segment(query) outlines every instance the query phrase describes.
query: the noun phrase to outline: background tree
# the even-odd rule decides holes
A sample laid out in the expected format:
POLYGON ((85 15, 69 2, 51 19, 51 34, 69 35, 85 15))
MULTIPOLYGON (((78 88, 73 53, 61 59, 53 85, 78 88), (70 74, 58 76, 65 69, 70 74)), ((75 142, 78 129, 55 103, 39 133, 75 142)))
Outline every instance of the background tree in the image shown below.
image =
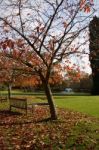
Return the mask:
POLYGON ((90 59, 92 71, 93 84, 92 93, 94 95, 99 95, 99 18, 97 18, 96 15, 90 23, 89 25, 89 29, 90 35, 89 33, 90 39, 90 47, 89 45, 90 53, 90 59))
POLYGON ((80 91, 82 92, 86 92, 90 93, 92 88, 92 75, 90 75, 87 73, 82 72, 81 74, 82 74, 81 78, 80 79, 80 91))
POLYGON ((36 76, 33 75, 35 74, 32 74, 31 70, 24 65, 25 64, 20 63, 15 60, 11 58, 5 57, 5 53, 0 53, 0 83, 6 86, 7 86, 8 90, 8 97, 10 100, 11 94, 11 90, 13 86, 21 86, 23 83, 23 86, 27 86, 31 85, 32 86, 37 84, 38 80, 36 76))
POLYGON ((1 23, 1 29, 2 33, 1 37, 3 42, 1 42, 1 48, 5 53, 6 57, 11 57, 21 63, 22 63, 28 67, 31 68, 32 72, 39 76, 43 84, 50 108, 51 118, 53 119, 57 119, 57 115, 49 82, 50 76, 52 71, 55 64, 59 62, 59 63, 65 59, 70 55, 76 53, 80 53, 79 48, 83 43, 78 42, 78 46, 74 47, 74 44, 77 40, 82 34, 81 33, 85 32, 84 34, 86 37, 86 31, 87 25, 89 18, 93 13, 90 12, 90 8, 92 0, 72 0, 74 1, 68 0, 55 0, 51 1, 45 0, 38 0, 34 1, 30 0, 25 1, 19 0, 15 1, 11 1, 7 0, 7 1, 2 0, 0 5, 1 9, 1 13, 0 17, 1 23), (83 14, 85 13, 90 13, 87 15, 83 14), (7 41, 10 37, 10 42, 7 41), (6 7, 6 13, 4 12, 6 7))
POLYGON ((24 90, 25 91, 34 91, 39 87, 41 86, 41 82, 39 78, 35 75, 28 75, 27 73, 23 75, 20 75, 15 82, 14 87, 14 88, 18 89, 19 88, 24 90))
POLYGON ((0 54, 0 83, 4 85, 8 88, 8 96, 9 100, 11 96, 11 91, 12 87, 15 83, 19 77, 19 76, 23 74, 18 70, 20 69, 18 69, 20 65, 15 61, 12 59, 10 59, 6 57, 1 53, 0 54))
POLYGON ((14 83, 15 79, 15 71, 13 67, 15 66, 15 63, 7 58, 8 57, 4 57, 3 54, 2 56, 0 52, 0 84, 2 84, 6 86, 7 86, 8 90, 8 97, 10 100, 11 92, 12 84, 14 83))

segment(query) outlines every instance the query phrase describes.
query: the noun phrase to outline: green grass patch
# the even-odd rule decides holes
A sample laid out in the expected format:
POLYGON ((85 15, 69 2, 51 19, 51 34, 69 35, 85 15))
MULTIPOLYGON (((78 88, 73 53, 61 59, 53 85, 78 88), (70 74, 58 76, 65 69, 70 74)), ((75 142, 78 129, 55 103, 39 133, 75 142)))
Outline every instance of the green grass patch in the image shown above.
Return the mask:
POLYGON ((55 98, 55 102, 58 107, 64 108, 68 108, 72 110, 77 111, 88 114, 89 115, 96 116, 94 117, 99 117, 99 96, 67 96, 57 97, 57 96, 53 98, 55 98))
POLYGON ((9 102, 3 102, 1 103, 0 101, 0 110, 8 110, 9 108, 9 102))
MULTIPOLYGON (((39 92, 35 91, 37 92, 32 91, 34 92, 30 91, 31 92, 20 90, 12 90, 11 93, 11 95, 32 95, 36 96, 34 95, 39 96, 37 95, 41 96, 45 94, 45 92, 43 91, 37 91, 39 92)), ((85 96, 86 95, 87 96, 91 94, 89 93, 84 93, 80 92, 82 93, 78 92, 74 93, 76 92, 69 93, 63 92, 53 92, 53 95, 56 96, 72 96, 70 95, 75 96, 85 96)), ((0 95, 7 95, 8 93, 8 91, 6 90, 2 90, 4 91, 0 91, 0 95)))
MULTIPOLYGON (((31 149, 35 150, 42 149, 48 150, 46 149, 61 150, 88 150, 98 150, 99 148, 99 119, 97 119, 99 117, 99 108, 98 110, 99 102, 99 97, 97 96, 54 96, 55 102, 55 103, 58 107, 58 114, 59 118, 57 121, 53 121, 46 119, 50 117, 49 109, 45 107, 36 107, 34 113, 30 112, 29 110, 27 115, 18 113, 16 112, 22 112, 14 109, 12 113, 8 111, 9 107, 9 102, 6 102, 0 103, 0 146, 4 149, 11 149, 9 150, 18 149, 31 149), (85 115, 84 114, 84 113, 90 115, 89 116, 85 115), (97 117, 97 118, 91 117, 90 116, 93 116, 97 117)), ((29 95, 21 95, 21 98, 22 97, 26 97, 28 100, 28 104, 35 102, 42 102, 46 101, 45 96, 46 95, 37 95, 33 96, 29 95)), ((20 97, 20 95, 17 95, 17 97, 20 97)))
POLYGON ((83 122, 79 122, 72 130, 69 136, 68 137, 66 148, 69 149, 73 150, 72 149, 74 146, 76 149, 77 150, 85 150, 87 146, 88 149, 98 150, 99 149, 99 145, 95 143, 99 143, 99 128, 98 124, 95 123, 91 124, 93 123, 83 122))
MULTIPOLYGON (((56 107, 69 109, 71 110, 81 112, 91 116, 98 117, 99 119, 99 96, 67 96, 61 95, 63 96, 54 96, 54 100, 56 105, 58 106, 56 107)), ((34 102, 42 102, 47 101, 45 96, 44 94, 42 95, 14 95, 12 96, 22 97, 26 97, 28 99, 28 103, 30 104, 34 102)), ((8 106, 9 108, 8 103, 0 103, 0 109, 3 109, 5 107, 7 108, 8 106)))
POLYGON ((80 150, 98 150, 99 148, 99 127, 98 125, 99 121, 96 119, 90 118, 80 113, 71 111, 64 109, 58 109, 59 115, 59 119, 56 121, 52 121, 47 119, 49 116, 49 111, 43 108, 36 108, 35 112, 27 115, 23 115, 16 113, 11 113, 8 111, 0 111, 0 146, 4 149, 8 149, 12 150, 17 149, 29 149, 38 150, 42 149, 47 150, 47 149, 58 150, 75 150, 73 149, 80 150))

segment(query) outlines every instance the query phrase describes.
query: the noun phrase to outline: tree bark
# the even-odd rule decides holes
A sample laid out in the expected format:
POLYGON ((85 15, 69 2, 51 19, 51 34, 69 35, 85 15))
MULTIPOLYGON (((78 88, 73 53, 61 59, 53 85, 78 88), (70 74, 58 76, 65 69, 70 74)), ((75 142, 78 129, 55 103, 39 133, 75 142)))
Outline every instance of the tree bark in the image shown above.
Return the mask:
POLYGON ((93 85, 91 93, 93 95, 99 95, 99 71, 98 73, 97 71, 93 77, 93 85))
POLYGON ((12 85, 8 84, 8 99, 10 99, 11 95, 11 86, 12 85))
POLYGON ((92 71, 93 81, 93 85, 91 93, 93 95, 99 95, 99 18, 95 16, 95 17, 92 18, 94 19, 90 22, 89 27, 89 38, 90 46, 89 44, 90 53, 89 58, 91 65, 92 71))
POLYGON ((44 83, 45 94, 46 94, 49 105, 51 117, 52 120, 57 120, 57 113, 56 109, 53 98, 51 90, 49 83, 44 82, 46 83, 44 83))

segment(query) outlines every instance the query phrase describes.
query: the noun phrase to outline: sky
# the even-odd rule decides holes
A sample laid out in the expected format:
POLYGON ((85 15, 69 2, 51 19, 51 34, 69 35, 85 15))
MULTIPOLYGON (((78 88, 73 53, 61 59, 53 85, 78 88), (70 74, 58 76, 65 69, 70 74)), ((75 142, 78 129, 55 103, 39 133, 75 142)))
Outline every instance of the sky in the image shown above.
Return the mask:
POLYGON ((94 0, 94 8, 97 10, 95 14, 99 17, 99 0, 94 0))
MULTIPOLYGON (((90 67, 89 56, 87 55, 85 55, 82 60, 82 62, 79 58, 77 59, 73 59, 73 62, 77 63, 81 69, 81 70, 86 72, 90 74, 92 72, 90 67), (88 64, 89 64, 89 65, 88 66, 88 64)), ((94 16, 97 15, 95 16, 99 17, 99 0, 94 0, 94 5, 93 6, 95 10, 94 16)), ((89 42, 87 45, 87 49, 89 52, 89 42)), ((82 40, 83 40, 83 39, 82 38, 82 40)))

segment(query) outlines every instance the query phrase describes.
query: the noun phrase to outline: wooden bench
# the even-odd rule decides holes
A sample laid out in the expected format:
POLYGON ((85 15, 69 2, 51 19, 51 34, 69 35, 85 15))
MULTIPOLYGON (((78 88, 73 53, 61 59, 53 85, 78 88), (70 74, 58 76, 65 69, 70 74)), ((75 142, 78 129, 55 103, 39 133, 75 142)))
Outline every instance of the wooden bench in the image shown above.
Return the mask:
POLYGON ((26 115, 27 113, 27 111, 29 107, 32 111, 32 114, 35 108, 35 106, 46 106, 50 105, 46 102, 42 102, 44 103, 40 102, 35 103, 27 104, 27 99, 25 98, 16 98, 12 97, 14 98, 10 98, 9 102, 10 104, 10 112, 12 107, 22 109, 26 111, 26 115))
POLYGON ((26 111, 26 115, 27 113, 27 99, 25 98, 16 98, 12 97, 14 98, 10 98, 9 102, 10 104, 10 112, 12 107, 22 109, 26 111))
POLYGON ((7 101, 7 97, 2 97, 4 96, 0 97, 0 102, 3 103, 1 102, 6 102, 7 101))

